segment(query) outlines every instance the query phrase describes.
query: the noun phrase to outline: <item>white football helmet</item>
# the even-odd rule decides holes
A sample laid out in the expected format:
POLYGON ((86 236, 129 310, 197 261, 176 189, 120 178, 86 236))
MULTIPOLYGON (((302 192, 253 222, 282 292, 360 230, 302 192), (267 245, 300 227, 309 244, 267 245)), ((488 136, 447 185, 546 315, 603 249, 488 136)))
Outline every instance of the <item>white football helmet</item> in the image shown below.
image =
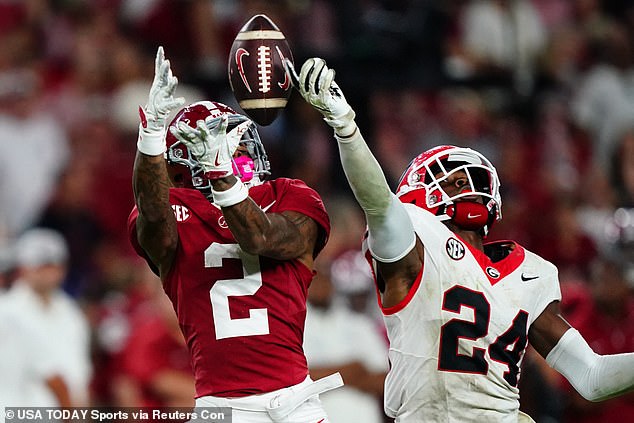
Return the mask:
POLYGON ((459 226, 469 230, 479 229, 483 230, 484 235, 488 234, 491 225, 502 218, 501 208, 502 203, 499 191, 500 183, 496 169, 488 159, 478 152, 472 149, 447 145, 442 145, 424 152, 414 158, 400 179, 396 193, 402 202, 414 204, 433 213, 441 221, 452 220, 459 226), (448 195, 441 185, 451 175, 461 170, 466 174, 471 189, 452 196, 448 195), (482 200, 482 204, 468 200, 475 195, 480 196, 482 200), (480 213, 478 209, 483 205, 486 210, 481 214, 482 219, 472 218, 480 213))

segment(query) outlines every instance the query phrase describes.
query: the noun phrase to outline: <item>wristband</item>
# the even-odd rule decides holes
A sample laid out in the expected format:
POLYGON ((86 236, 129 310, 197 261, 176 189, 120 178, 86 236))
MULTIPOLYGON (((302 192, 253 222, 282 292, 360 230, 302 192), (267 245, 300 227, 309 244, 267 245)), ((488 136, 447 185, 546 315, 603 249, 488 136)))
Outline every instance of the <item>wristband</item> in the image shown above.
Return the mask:
POLYGON ((340 128, 336 128, 334 133, 335 137, 338 142, 343 143, 352 142, 356 138, 355 135, 359 133, 358 128, 354 120, 353 120, 345 126, 340 128))
POLYGON ((235 184, 227 190, 221 191, 217 191, 212 188, 211 190, 214 203, 221 207, 229 207, 239 203, 243 201, 247 198, 249 193, 248 189, 241 180, 237 179, 235 184))
POLYGON ((141 123, 139 126, 139 133, 137 145, 138 151, 146 155, 155 156, 163 155, 166 151, 165 134, 165 130, 151 130, 143 127, 141 123))
POLYGON ((356 115, 354 111, 350 108, 345 114, 338 117, 324 117, 325 122, 335 130, 335 134, 341 137, 348 137, 352 135, 355 131, 357 127, 355 120, 356 115))

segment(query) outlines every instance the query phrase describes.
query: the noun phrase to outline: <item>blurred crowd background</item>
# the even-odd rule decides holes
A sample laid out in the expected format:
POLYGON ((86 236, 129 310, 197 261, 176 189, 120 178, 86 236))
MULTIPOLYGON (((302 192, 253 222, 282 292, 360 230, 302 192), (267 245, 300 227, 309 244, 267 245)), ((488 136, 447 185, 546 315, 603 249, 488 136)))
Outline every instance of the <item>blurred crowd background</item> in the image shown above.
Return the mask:
MULTIPOLYGON (((72 388, 72 405, 123 406, 190 405, 193 391, 187 355, 172 312, 156 278, 133 252, 127 238, 126 219, 133 205, 131 178, 137 138, 138 107, 147 101, 157 46, 162 44, 180 83, 176 94, 190 102, 207 99, 224 102, 240 110, 230 92, 226 59, 234 36, 253 14, 266 13, 287 36, 298 68, 307 57, 322 56, 337 72, 337 80, 357 114, 357 121, 393 187, 413 156, 437 144, 452 144, 475 148, 487 156, 499 170, 503 203, 503 220, 493 228, 490 239, 513 239, 559 266, 565 316, 600 354, 634 351, 634 153, 634 0, 0 0, 0 289, 5 290, 0 308, 16 309, 50 325, 39 341, 67 361, 60 371, 72 388), (24 286, 59 306, 56 316, 77 323, 58 328, 46 310, 24 292, 24 286)), ((349 387, 324 396, 335 423, 384 421, 381 410, 382 380, 387 369, 386 341, 369 274, 358 254, 365 223, 343 176, 331 130, 296 93, 274 124, 258 128, 272 164, 273 176, 299 177, 322 194, 333 223, 332 238, 317 264, 319 271, 311 290, 306 333, 306 350, 313 375, 340 369, 349 387)), ((530 349, 521 375, 522 408, 538 422, 634 422, 634 396, 596 404, 584 401, 530 349)), ((0 333, 9 333, 0 343, 0 357, 12 357, 5 341, 18 326, 0 323, 0 333)), ((0 374, 0 395, 14 388, 0 374)), ((16 349, 15 360, 27 358, 16 349)))

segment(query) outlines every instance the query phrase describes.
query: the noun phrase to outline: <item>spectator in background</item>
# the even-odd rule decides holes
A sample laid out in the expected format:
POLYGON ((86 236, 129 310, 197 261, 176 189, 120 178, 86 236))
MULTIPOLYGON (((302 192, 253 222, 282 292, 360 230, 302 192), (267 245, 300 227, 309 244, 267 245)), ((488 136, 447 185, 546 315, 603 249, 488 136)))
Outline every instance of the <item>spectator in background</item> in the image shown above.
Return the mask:
POLYGON ((0 72, 0 156, 5 158, 0 174, 0 237, 13 238, 36 222, 45 207, 55 187, 59 175, 65 167, 70 155, 66 132, 53 118, 48 112, 36 109, 39 96, 39 77, 31 68, 22 68, 0 72))
POLYGON ((155 277, 155 290, 145 306, 146 310, 133 321, 128 341, 121 354, 121 364, 122 372, 117 381, 118 406, 170 407, 194 407, 194 380, 188 351, 169 298, 162 292, 159 279, 155 277))
POLYGON ((13 280, 12 274, 14 265, 13 262, 13 252, 11 247, 8 243, 4 244, 0 243, 0 298, 6 290, 8 290, 13 280))
MULTIPOLYGON (((60 287, 67 273, 68 250, 64 238, 58 233, 48 229, 37 228, 26 231, 17 241, 15 247, 15 281, 5 297, 3 307, 17 327, 33 328, 33 333, 37 333, 38 350, 45 353, 47 358, 51 363, 48 367, 56 372, 68 387, 70 398, 70 403, 74 406, 85 406, 89 404, 88 387, 91 375, 90 344, 89 328, 85 317, 78 306, 60 287)), ((25 401, 19 405, 60 406, 59 401, 41 378, 38 383, 31 383, 25 390, 25 401)))
MULTIPOLYGON (((617 200, 617 205, 621 207, 634 207, 634 126, 630 126, 627 130, 623 132, 612 156, 611 165, 611 181, 616 188, 617 200)), ((634 111, 630 121, 634 123, 634 111)))
POLYGON ((593 142, 593 155, 600 166, 607 169, 610 165, 609 160, 611 154, 620 141, 620 137, 630 128, 634 119, 634 72, 631 35, 625 27, 615 23, 606 27, 590 43, 590 50, 593 60, 590 67, 583 73, 573 94, 571 109, 575 123, 588 132, 593 142))
MULTIPOLYGON (((134 135, 138 129, 138 110, 139 104, 144 104, 152 82, 148 77, 148 72, 153 68, 153 56, 146 54, 138 44, 132 39, 122 37, 116 41, 117 48, 113 49, 112 56, 112 64, 113 76, 117 83, 117 87, 113 90, 111 104, 113 116, 113 122, 126 137, 134 135)), ((205 96, 202 90, 194 86, 183 83, 179 83, 179 93, 190 103, 204 100, 205 96)))
MULTIPOLYGON (((583 279, 589 270, 589 263, 597 256, 597 247, 594 241, 583 229, 579 222, 577 212, 578 205, 576 199, 564 196, 555 199, 554 203, 550 205, 551 211, 546 218, 540 220, 541 234, 535 241, 535 248, 543 258, 557 264, 559 272, 559 277, 562 282, 569 280, 583 279)), ((537 232, 537 224, 533 229, 537 232)))
POLYGON ((453 46, 446 63, 448 74, 458 79, 466 78, 508 82, 519 94, 527 95, 532 93, 538 60, 546 44, 547 33, 538 13, 529 0, 485 0, 468 2, 464 9, 460 27, 461 33, 453 46))
MULTIPOLYGON (((330 270, 331 279, 336 295, 342 299, 350 310, 356 313, 363 314, 370 314, 376 312, 376 302, 375 289, 372 275, 367 262, 361 251, 357 248, 346 252, 342 254, 333 261, 330 270)), ((381 327, 383 327, 381 316, 378 315, 381 327)))
POLYGON ((342 195, 338 195, 323 199, 329 213, 331 224, 331 235, 321 254, 324 261, 332 261, 341 255, 351 250, 358 250, 358 246, 363 238, 365 227, 361 210, 349 197, 342 195))
MULTIPOLYGON (((331 264, 322 262, 308 292, 307 314, 305 327, 304 348, 312 378, 316 379, 337 371, 341 373, 345 384, 342 388, 319 395, 332 423, 344 423, 353 422, 376 423, 382 422, 381 402, 385 377, 388 369, 386 340, 379 331, 374 320, 367 315, 350 309, 348 301, 335 297, 331 264)), ((338 260, 350 260, 344 257, 338 260)), ((343 265, 340 261, 338 267, 343 265)))
POLYGON ((222 32, 222 21, 218 15, 217 7, 233 9, 240 6, 224 4, 226 2, 218 2, 202 0, 153 0, 140 2, 132 0, 122 0, 119 9, 121 22, 131 34, 143 44, 149 46, 157 44, 164 45, 166 49, 174 52, 172 59, 175 64, 185 64, 208 81, 215 82, 226 79, 226 42, 231 39, 222 32))
POLYGON ((412 145, 410 151, 407 152, 409 157, 416 155, 419 150, 426 150, 438 145, 458 145, 476 149, 496 162, 499 157, 499 148, 490 128, 492 119, 484 98, 478 91, 466 88, 450 88, 442 91, 438 97, 438 125, 416 145, 412 145))
MULTIPOLYGON (((0 295, 0 338, 2 342, 0 349, 0 411, 5 407, 28 406, 50 406, 69 407, 73 405, 70 400, 67 384, 56 368, 53 357, 48 354, 48 348, 41 342, 46 334, 40 332, 35 326, 16 318, 15 311, 5 304, 7 300, 0 295), (47 397, 32 395, 34 386, 38 386, 47 397)), ((5 415, 1 411, 0 416, 0 422, 4 423, 5 415)))
POLYGON ((157 290, 161 290, 160 283, 157 287, 156 275, 141 260, 124 255, 115 247, 99 253, 100 269, 99 273, 103 279, 97 282, 98 292, 93 293, 99 300, 87 304, 86 310, 92 322, 95 342, 95 350, 93 355, 94 375, 92 382, 93 404, 97 406, 130 406, 140 395, 127 395, 132 385, 124 373, 123 362, 132 331, 144 322, 155 317, 156 313, 154 298, 157 290))
MULTIPOLYGON (((567 318, 579 331, 598 354, 617 354, 634 350, 634 299, 633 282, 626 277, 629 261, 613 251, 611 255, 603 255, 593 262, 588 287, 588 295, 574 295, 581 302, 573 307, 567 307, 565 295, 563 307, 568 309, 567 318)), ((631 393, 602 403, 594 403, 583 399, 566 381, 561 381, 567 399, 563 422, 568 423, 600 423, 634 421, 634 394, 631 393)))

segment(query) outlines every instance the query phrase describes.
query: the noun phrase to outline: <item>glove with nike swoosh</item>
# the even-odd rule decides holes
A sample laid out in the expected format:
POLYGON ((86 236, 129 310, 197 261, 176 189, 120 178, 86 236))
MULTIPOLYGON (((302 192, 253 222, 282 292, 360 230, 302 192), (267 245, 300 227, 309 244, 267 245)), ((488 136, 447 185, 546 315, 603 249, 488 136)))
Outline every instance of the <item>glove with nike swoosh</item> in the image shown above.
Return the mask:
POLYGON ((206 178, 211 180, 218 179, 234 174, 233 163, 233 156, 238 147, 243 135, 254 122, 246 118, 227 133, 229 123, 228 116, 224 115, 219 118, 208 117, 204 120, 197 121, 195 129, 184 122, 179 122, 177 129, 172 126, 171 131, 174 136, 185 144, 193 156, 200 163, 206 178))

